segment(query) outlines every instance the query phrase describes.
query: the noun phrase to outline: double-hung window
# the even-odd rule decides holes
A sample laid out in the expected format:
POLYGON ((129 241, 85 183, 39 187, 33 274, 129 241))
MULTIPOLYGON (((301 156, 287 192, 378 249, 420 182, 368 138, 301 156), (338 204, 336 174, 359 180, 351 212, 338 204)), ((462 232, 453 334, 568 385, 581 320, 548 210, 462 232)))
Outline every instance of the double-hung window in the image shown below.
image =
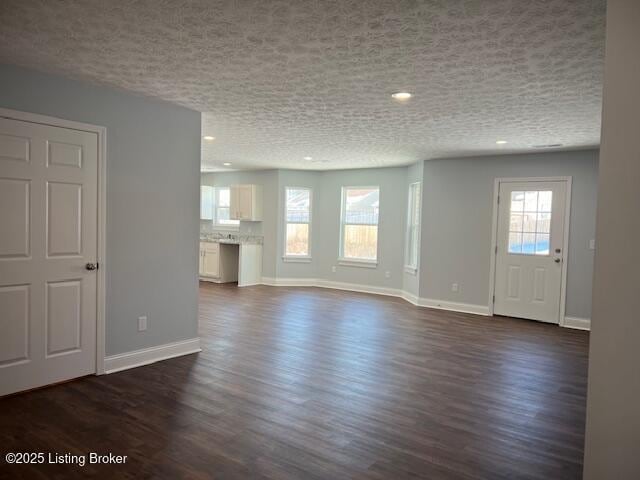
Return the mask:
POLYGON ((215 206, 215 224, 220 227, 233 228, 239 226, 239 220, 232 220, 230 217, 230 187, 216 187, 215 190, 214 200, 215 206))
POLYGON ((230 187, 223 187, 201 186, 201 220, 211 220, 214 226, 221 228, 234 229, 238 227, 240 221, 230 219, 230 187))
POLYGON ((416 182, 409 185, 408 202, 408 211, 406 237, 405 266, 405 271, 409 273, 416 274, 418 267, 418 258, 420 235, 420 219, 421 215, 420 211, 421 203, 421 182, 416 182))
POLYGON ((376 265, 377 261, 379 206, 379 187, 342 187, 341 233, 340 252, 339 251, 340 261, 351 262, 376 265))
POLYGON ((310 242, 311 214, 312 192, 310 188, 294 187, 285 187, 285 236, 284 259, 292 261, 301 260, 301 261, 310 259, 310 242))

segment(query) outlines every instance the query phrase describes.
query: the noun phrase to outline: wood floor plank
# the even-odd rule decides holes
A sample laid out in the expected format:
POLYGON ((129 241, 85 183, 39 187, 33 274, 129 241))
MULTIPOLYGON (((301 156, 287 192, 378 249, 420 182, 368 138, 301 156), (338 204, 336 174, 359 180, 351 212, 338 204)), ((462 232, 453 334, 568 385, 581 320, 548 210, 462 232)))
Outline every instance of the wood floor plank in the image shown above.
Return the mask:
POLYGON ((126 465, 0 465, 0 478, 317 479, 495 479, 568 480, 581 478, 586 398, 588 334, 530 321, 499 317, 492 318, 415 307, 398 298, 314 288, 244 287, 203 283, 200 288, 200 330, 203 352, 105 376, 92 377, 0 399, 0 442, 3 452, 111 453, 129 456, 126 465))

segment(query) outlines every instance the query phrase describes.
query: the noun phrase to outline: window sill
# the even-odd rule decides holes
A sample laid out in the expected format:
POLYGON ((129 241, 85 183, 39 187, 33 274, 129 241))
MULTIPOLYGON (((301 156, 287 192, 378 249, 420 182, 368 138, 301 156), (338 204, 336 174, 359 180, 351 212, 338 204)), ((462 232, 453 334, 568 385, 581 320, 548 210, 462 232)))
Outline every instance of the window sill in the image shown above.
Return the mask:
POLYGON ((339 258, 338 260, 338 264, 344 266, 358 267, 365 268, 377 268, 378 262, 375 260, 359 260, 355 259, 339 258))
POLYGON ((417 275, 417 271, 418 271, 417 267, 408 266, 404 266, 404 272, 413 275, 417 275))
POLYGON ((283 256, 282 258, 283 262, 290 263, 311 263, 312 259, 310 256, 283 256))

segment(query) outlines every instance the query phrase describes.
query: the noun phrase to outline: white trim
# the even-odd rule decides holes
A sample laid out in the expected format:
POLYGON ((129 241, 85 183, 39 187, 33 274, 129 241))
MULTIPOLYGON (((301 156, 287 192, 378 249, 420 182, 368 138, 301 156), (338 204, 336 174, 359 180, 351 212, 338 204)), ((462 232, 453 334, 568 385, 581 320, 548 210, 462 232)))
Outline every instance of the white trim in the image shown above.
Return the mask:
POLYGON ((566 316, 561 324, 562 327, 568 328, 582 330, 590 331, 591 324, 591 320, 583 318, 566 316))
POLYGON ((199 337, 194 339, 185 340, 152 347, 114 355, 105 358, 105 373, 109 374, 120 371, 154 363, 160 361, 180 356, 201 352, 199 337))
POLYGON ((409 274, 416 275, 418 268, 420 255, 422 214, 422 182, 420 181, 409 183, 408 192, 407 219, 405 227, 405 240, 404 271, 409 274), (407 263, 407 261, 410 254, 410 237, 412 221, 412 217, 411 212, 414 202, 412 202, 412 190, 415 194, 417 189, 419 192, 419 201, 416 213, 419 219, 418 223, 414 226, 417 228, 416 251, 415 265, 407 263))
POLYGON ((494 316, 494 305, 496 266, 497 257, 496 253, 497 239, 499 205, 498 200, 499 192, 501 183, 551 182, 565 182, 566 186, 565 197, 566 197, 564 223, 563 258, 560 299, 559 320, 559 326, 565 326, 567 268, 569 257, 569 241, 572 176, 558 176, 554 177, 532 177, 494 178, 494 186, 492 222, 492 235, 490 259, 489 297, 488 299, 489 311, 488 315, 494 316))
POLYGON ((380 256, 379 247, 380 243, 377 238, 376 245, 376 260, 368 260, 348 259, 343 257, 344 251, 344 233, 346 225, 371 226, 375 226, 379 233, 380 221, 380 215, 379 215, 377 224, 345 224, 346 204, 346 194, 347 190, 352 189, 356 190, 363 189, 374 189, 378 190, 379 196, 379 204, 378 209, 380 213, 381 199, 380 201, 381 189, 380 185, 374 186, 361 186, 341 185, 341 203, 339 221, 339 234, 338 257, 338 262, 346 266, 362 266, 360 265, 354 265, 353 262, 358 262, 375 263, 376 267, 369 267, 372 268, 376 268, 378 260, 380 256))
POLYGON ((283 255, 282 257, 284 262, 297 262, 302 263, 311 261, 312 247, 312 238, 313 206, 313 187, 291 186, 284 186, 283 193, 283 202, 284 208, 282 212, 283 217, 283 236, 282 249, 283 255), (287 189, 296 190, 309 190, 309 222, 287 222, 287 189), (289 223, 296 224, 304 224, 308 225, 308 236, 307 255, 303 256, 287 255, 286 251, 287 245, 287 226, 289 223))
POLYGON ((474 314, 484 316, 491 316, 489 306, 454 302, 425 298, 418 298, 418 306, 457 312, 474 314))
POLYGON ((316 286, 317 280, 314 278, 284 278, 266 277, 262 277, 262 285, 274 286, 293 287, 291 286, 300 287, 312 287, 316 286))
POLYGON ((565 195, 566 199, 565 208, 564 226, 563 253, 561 287, 559 322, 560 326, 565 326, 567 281, 567 274, 569 259, 569 241, 571 218, 572 179, 570 175, 569 177, 564 177, 566 181, 566 190, 565 195))
POLYGON ((338 258, 337 262, 339 265, 346 266, 366 268, 377 268, 378 262, 374 260, 362 260, 356 259, 338 258))
POLYGON ((290 256, 285 255, 282 257, 282 261, 286 263, 310 263, 313 259, 309 256, 290 256))
POLYGON ((485 305, 478 305, 452 302, 425 298, 421 298, 404 290, 386 287, 381 287, 341 282, 310 278, 286 278, 262 277, 262 284, 265 285, 279 287, 313 287, 333 289, 397 297, 401 298, 414 305, 422 307, 445 310, 487 316, 489 315, 489 307, 485 305))
POLYGON ((412 293, 406 291, 402 291, 402 293, 401 298, 402 298, 406 301, 416 306, 420 306, 420 298, 416 295, 412 293))
POLYGON ((401 297, 403 297, 404 292, 402 290, 393 288, 372 286, 342 282, 311 278, 286 278, 262 277, 262 285, 282 287, 310 287, 325 288, 383 295, 401 297))
POLYGON ((97 160, 97 183, 97 240, 96 261, 99 267, 96 273, 96 292, 97 296, 96 303, 96 375, 105 374, 105 347, 106 291, 106 220, 107 216, 106 212, 107 204, 106 198, 107 172, 107 128, 100 126, 67 120, 49 116, 13 110, 0 107, 0 117, 15 120, 89 132, 97 134, 98 145, 97 160))
POLYGON ((403 290, 386 287, 380 287, 349 283, 317 279, 315 286, 322 288, 334 289, 373 294, 389 296, 402 297, 403 290))

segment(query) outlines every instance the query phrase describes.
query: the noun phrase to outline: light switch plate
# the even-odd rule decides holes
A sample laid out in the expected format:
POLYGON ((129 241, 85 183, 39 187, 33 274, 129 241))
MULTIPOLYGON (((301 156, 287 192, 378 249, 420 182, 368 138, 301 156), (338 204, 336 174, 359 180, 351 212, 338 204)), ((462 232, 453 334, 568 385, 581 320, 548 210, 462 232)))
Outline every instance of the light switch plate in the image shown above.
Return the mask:
POLYGON ((139 317, 138 318, 138 330, 139 332, 144 331, 147 329, 147 316, 141 316, 139 317))

